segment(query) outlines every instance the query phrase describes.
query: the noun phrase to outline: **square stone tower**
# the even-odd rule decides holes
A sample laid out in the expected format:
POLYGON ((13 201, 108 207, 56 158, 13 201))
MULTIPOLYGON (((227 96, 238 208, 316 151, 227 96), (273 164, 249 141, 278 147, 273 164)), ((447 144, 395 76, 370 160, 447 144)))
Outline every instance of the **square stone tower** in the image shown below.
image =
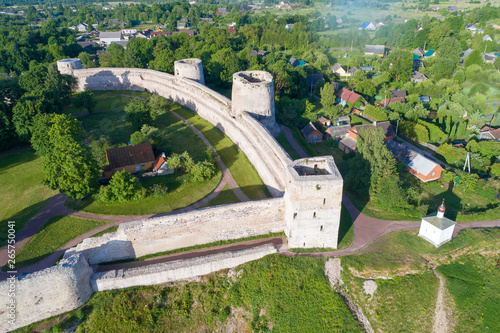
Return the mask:
POLYGON ((287 167, 289 176, 285 193, 285 220, 286 224, 285 231, 288 238, 288 245, 292 248, 337 248, 342 198, 343 180, 331 156, 298 159, 287 167))

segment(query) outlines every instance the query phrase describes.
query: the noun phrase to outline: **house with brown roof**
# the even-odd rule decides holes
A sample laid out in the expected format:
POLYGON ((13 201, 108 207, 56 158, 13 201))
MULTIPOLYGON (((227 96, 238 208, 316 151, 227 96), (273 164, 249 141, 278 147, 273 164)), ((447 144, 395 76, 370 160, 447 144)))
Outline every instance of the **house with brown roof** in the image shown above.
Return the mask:
POLYGON ((149 33, 151 38, 159 36, 170 36, 171 34, 171 32, 169 31, 153 31, 149 33))
POLYGON ((386 107, 393 103, 397 102, 406 103, 406 99, 405 98, 407 94, 408 93, 404 90, 392 90, 391 92, 393 96, 392 98, 384 98, 381 102, 377 103, 377 107, 386 107))
POLYGON ((483 126, 483 128, 481 128, 479 135, 479 139, 482 140, 495 140, 500 141, 500 128, 493 128, 489 126, 483 126))
POLYGON ((301 131, 303 135, 309 143, 313 143, 322 142, 324 139, 324 135, 316 128, 312 122, 308 122, 310 123, 301 130, 301 131))
POLYGON ((147 170, 152 168, 155 161, 153 150, 150 142, 146 142, 138 145, 130 145, 123 147, 115 148, 106 150, 106 154, 109 164, 103 167, 105 177, 109 179, 117 171, 126 170, 131 173, 135 173, 143 170, 147 170))
POLYGON ((376 121, 371 124, 359 125, 352 126, 347 132, 346 136, 340 141, 338 147, 342 150, 347 153, 356 151, 357 139, 361 131, 367 128, 373 127, 381 128, 385 134, 384 142, 389 139, 394 137, 395 131, 392 125, 389 121, 377 122, 376 121))

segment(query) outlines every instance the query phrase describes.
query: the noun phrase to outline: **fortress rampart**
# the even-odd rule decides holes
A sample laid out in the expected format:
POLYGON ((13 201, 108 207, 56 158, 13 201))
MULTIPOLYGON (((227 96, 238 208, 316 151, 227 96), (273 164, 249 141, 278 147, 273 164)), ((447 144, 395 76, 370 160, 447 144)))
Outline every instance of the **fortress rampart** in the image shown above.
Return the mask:
POLYGON ((106 234, 100 237, 89 238, 65 253, 65 259, 77 254, 83 254, 91 265, 110 261, 140 257, 149 254, 218 241, 243 238, 270 233, 282 232, 285 227, 283 218, 285 206, 283 197, 263 200, 246 202, 209 208, 181 214, 155 218, 121 224, 116 232, 106 234))
POLYGON ((57 62, 60 73, 73 75, 78 81, 78 90, 136 90, 154 93, 192 109, 228 136, 248 157, 274 198, 208 208, 187 213, 160 217, 122 224, 116 232, 88 239, 66 252, 63 260, 56 266, 0 283, 0 331, 11 330, 76 308, 85 302, 94 291, 160 283, 198 276, 260 258, 276 251, 269 246, 141 268, 94 274, 91 265, 114 260, 127 259, 189 246, 285 231, 290 247, 337 247, 343 181, 331 156, 293 161, 272 136, 280 133, 275 121, 273 82, 271 74, 260 71, 234 73, 232 101, 203 85, 204 80, 201 62, 197 59, 185 59, 175 63, 175 75, 144 69, 108 68, 82 69, 79 59, 65 59, 57 62), (16 285, 16 323, 9 324, 10 298, 9 287, 12 282, 16 285))

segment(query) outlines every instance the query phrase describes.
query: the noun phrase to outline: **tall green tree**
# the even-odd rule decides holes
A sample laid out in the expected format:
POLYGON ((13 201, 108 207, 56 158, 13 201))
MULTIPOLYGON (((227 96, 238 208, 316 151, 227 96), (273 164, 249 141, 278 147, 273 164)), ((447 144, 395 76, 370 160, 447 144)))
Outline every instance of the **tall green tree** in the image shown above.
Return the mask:
POLYGON ((328 83, 322 87, 320 91, 321 99, 321 103, 325 108, 329 108, 333 106, 335 102, 335 89, 332 84, 328 83))
POLYGON ((45 156, 43 161, 42 170, 44 174, 44 178, 43 182, 52 189, 57 189, 69 198, 81 199, 95 191, 98 187, 99 168, 92 155, 90 148, 85 145, 83 141, 67 133, 62 121, 53 125, 48 132, 48 138, 50 150, 45 156))

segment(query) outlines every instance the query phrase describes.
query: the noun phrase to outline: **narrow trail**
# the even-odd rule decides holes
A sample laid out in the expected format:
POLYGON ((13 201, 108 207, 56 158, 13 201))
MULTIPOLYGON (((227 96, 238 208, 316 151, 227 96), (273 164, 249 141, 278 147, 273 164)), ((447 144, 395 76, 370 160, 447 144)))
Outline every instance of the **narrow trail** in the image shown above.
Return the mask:
POLYGON ((434 273, 437 279, 439 279, 439 285, 434 315, 432 333, 446 333, 451 331, 450 326, 449 317, 451 316, 450 311, 446 304, 445 299, 444 301, 446 291, 445 282, 444 278, 440 275, 434 270, 434 273))

